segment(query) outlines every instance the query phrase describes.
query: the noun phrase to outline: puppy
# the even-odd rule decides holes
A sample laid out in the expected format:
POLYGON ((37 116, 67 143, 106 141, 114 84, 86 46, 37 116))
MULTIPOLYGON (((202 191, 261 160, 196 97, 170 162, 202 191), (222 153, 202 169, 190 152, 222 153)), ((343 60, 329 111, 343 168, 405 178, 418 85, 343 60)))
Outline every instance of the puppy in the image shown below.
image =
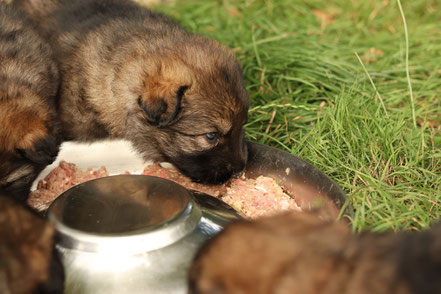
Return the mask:
POLYGON ((12 199, 10 194, 0 190, 0 293, 17 294, 35 293, 44 294, 49 294, 62 293, 64 286, 64 271, 60 260, 55 251, 54 242, 55 231, 54 226, 37 215, 27 207, 20 203, 12 199))
POLYGON ((291 213, 250 222, 242 221, 231 225, 203 246, 198 253, 190 270, 190 293, 227 293, 231 294, 248 293, 258 294, 269 293, 283 294, 287 293, 314 294, 386 294, 441 293, 441 223, 427 231, 418 233, 381 234, 369 233, 354 236, 346 224, 322 221, 313 214, 306 213, 291 213))
POLYGON ((71 140, 90 141, 105 138, 126 138, 149 160, 167 161, 172 163, 183 173, 195 181, 206 183, 221 183, 244 169, 248 151, 244 141, 243 126, 247 119, 249 100, 244 84, 240 66, 233 53, 216 42, 188 32, 167 17, 152 12, 129 0, 16 0, 14 4, 24 11, 45 31, 53 46, 63 73, 61 89, 60 112, 64 137, 71 140))
POLYGON ((56 110, 55 101, 59 83, 58 69, 50 47, 39 35, 25 15, 4 2, 0 2, 0 159, 0 187, 23 196, 24 201, 31 183, 42 169, 53 161, 58 152, 59 140, 57 136, 56 110))

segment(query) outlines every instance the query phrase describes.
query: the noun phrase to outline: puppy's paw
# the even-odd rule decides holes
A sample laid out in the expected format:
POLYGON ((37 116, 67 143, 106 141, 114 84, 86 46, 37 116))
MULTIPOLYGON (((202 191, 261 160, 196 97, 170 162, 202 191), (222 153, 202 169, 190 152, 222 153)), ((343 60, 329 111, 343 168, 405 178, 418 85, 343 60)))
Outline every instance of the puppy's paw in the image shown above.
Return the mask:
POLYGON ((37 164, 44 165, 48 165, 52 163, 56 158, 58 154, 59 150, 59 145, 55 137, 51 135, 49 135, 44 138, 38 140, 29 148, 17 148, 16 151, 23 157, 37 164))

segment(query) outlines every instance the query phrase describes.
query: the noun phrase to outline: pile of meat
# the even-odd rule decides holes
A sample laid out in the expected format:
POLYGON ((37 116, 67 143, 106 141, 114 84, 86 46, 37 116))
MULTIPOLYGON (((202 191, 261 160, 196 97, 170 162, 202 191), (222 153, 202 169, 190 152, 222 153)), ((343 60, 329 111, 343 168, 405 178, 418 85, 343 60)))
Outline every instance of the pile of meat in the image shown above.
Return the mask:
POLYGON ((40 211, 47 209, 52 202, 57 197, 63 192, 76 185, 90 180, 107 176, 109 175, 105 167, 101 167, 95 170, 91 169, 84 171, 78 168, 75 164, 62 161, 57 168, 51 171, 51 173, 42 180, 38 182, 36 190, 31 193, 27 203, 33 208, 40 211))
MULTIPOLYGON (((301 211, 300 207, 296 204, 295 200, 285 193, 281 187, 272 178, 261 176, 255 179, 245 179, 247 178, 232 179, 225 184, 221 185, 204 185, 193 182, 174 168, 166 168, 162 167, 158 164, 153 164, 146 167, 142 173, 144 175, 148 175, 155 176, 171 180, 180 184, 188 189, 199 191, 219 198, 234 208, 248 218, 254 219, 263 216, 272 215, 281 211, 294 210, 301 211)), ((63 162, 44 179, 39 182, 36 190, 32 192, 28 201, 29 205, 38 210, 42 210, 47 209, 51 202, 62 193, 68 189, 80 183, 97 178, 108 176, 107 168, 81 170, 73 163, 63 162)))

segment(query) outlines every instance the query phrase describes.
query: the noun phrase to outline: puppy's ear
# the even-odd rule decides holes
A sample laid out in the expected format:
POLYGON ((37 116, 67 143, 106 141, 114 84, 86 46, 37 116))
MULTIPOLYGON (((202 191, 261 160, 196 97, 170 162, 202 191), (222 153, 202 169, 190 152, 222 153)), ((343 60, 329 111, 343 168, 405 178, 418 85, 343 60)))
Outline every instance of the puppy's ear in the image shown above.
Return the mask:
POLYGON ((180 83, 169 79, 150 79, 146 83, 142 93, 138 98, 138 104, 144 111, 147 119, 152 125, 160 127, 168 125, 176 119, 180 111, 182 98, 185 92, 189 87, 189 85, 180 83))

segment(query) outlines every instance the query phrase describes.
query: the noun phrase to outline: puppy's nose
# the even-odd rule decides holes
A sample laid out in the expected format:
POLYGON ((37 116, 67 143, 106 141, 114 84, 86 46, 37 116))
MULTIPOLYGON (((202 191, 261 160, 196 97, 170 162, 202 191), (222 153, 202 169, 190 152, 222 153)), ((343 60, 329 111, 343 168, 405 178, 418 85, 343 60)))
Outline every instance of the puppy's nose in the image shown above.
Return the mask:
POLYGON ((236 179, 241 177, 243 175, 244 171, 242 170, 234 173, 233 173, 231 177, 233 178, 237 178, 236 179))

